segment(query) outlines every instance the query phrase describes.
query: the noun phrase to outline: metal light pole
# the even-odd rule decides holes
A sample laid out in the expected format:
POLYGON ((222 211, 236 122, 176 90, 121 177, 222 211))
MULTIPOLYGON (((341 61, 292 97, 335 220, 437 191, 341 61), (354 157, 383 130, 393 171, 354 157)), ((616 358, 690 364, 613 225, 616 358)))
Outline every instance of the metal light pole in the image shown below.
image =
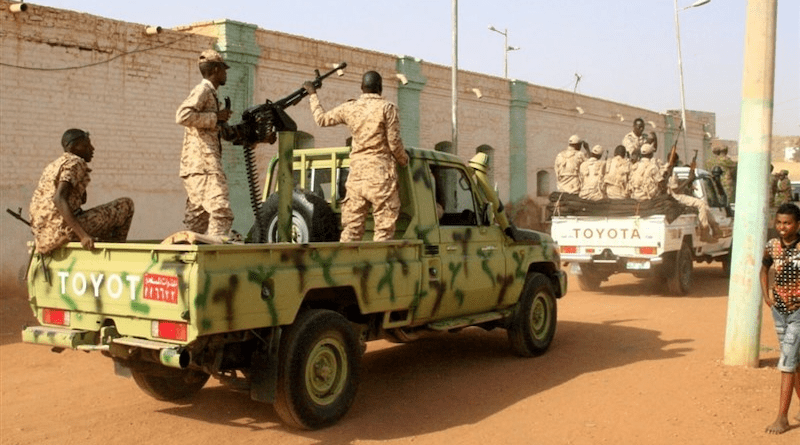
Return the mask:
POLYGON ((453 153, 458 154, 458 92, 457 88, 458 80, 458 0, 452 0, 452 60, 451 83, 451 114, 452 124, 451 131, 452 147, 453 153))
POLYGON ((520 47, 514 47, 508 45, 508 33, 507 28, 502 31, 497 29, 491 25, 489 25, 488 28, 490 30, 498 33, 504 36, 504 78, 508 79, 508 52, 511 51, 520 50, 520 47))
MULTIPOLYGON (((678 63, 680 83, 681 115, 681 127, 684 134, 684 155, 683 159, 688 159, 687 155, 686 134, 686 112, 685 101, 684 84, 682 62, 679 23, 679 17, 678 0, 674 0, 675 10, 675 20, 676 36, 678 55, 678 63)), ((684 10, 704 5, 710 2, 712 0, 698 0, 691 5, 681 9, 684 10)))

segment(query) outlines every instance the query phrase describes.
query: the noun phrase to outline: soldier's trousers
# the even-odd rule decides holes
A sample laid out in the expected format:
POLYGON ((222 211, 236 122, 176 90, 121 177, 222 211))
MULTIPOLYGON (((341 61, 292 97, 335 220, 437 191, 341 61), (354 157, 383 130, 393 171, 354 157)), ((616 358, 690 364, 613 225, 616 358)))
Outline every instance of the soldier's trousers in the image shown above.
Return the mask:
MULTIPOLYGON (((83 211, 76 215, 76 218, 83 229, 93 238, 102 242, 125 242, 130 228, 134 212, 134 206, 133 201, 129 198, 123 197, 102 205, 83 211)), ((72 241, 80 241, 76 234, 72 234, 72 241)))
POLYGON ((708 205, 701 199, 683 194, 673 194, 672 196, 679 202, 684 205, 690 207, 695 207, 698 211, 698 218, 702 228, 707 229, 711 228, 714 231, 719 230, 719 226, 711 213, 708 205))
POLYGON ((223 173, 208 173, 206 174, 193 174, 182 178, 187 194, 184 222, 186 229, 197 233, 225 237, 229 235, 233 220, 233 213, 230 206, 228 183, 223 173))
POLYGON ((343 229, 340 238, 340 242, 357 241, 362 239, 365 229, 365 220, 371 204, 373 208, 374 230, 373 241, 380 241, 391 240, 394 236, 396 220, 399 214, 400 206, 399 192, 397 186, 397 174, 394 162, 388 162, 381 160, 362 159, 352 162, 346 185, 347 194, 342 204, 342 225, 343 229))

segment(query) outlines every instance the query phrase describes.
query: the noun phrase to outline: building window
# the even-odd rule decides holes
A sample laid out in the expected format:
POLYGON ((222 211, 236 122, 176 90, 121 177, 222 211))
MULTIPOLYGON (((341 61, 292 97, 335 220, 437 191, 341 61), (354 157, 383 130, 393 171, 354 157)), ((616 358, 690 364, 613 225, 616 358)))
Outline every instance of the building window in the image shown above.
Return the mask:
POLYGON ((549 196, 551 192, 550 187, 550 173, 546 170, 541 170, 537 172, 537 196, 542 197, 549 196))

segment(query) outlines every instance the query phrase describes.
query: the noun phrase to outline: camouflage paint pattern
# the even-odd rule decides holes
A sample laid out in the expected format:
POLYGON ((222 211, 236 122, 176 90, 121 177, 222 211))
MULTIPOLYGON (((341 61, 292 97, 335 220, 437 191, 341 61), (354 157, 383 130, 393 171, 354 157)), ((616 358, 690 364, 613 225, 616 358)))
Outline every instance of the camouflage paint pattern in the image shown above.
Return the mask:
MULTIPOLYGON (((548 235, 538 234, 524 241, 513 242, 498 224, 482 225, 479 221, 491 221, 488 215, 478 215, 475 225, 439 226, 435 212, 429 164, 443 165, 462 170, 470 181, 475 208, 483 212, 485 192, 480 192, 473 170, 457 157, 440 152, 412 149, 410 165, 398 169, 401 209, 395 240, 384 242, 218 245, 165 245, 133 242, 125 244, 97 243, 95 251, 86 251, 73 242, 43 257, 35 256, 29 267, 29 296, 38 320, 43 321, 43 308, 63 309, 72 312, 68 328, 95 332, 112 320, 119 335, 185 345, 202 336, 291 324, 307 296, 334 288, 339 296, 351 292, 361 314, 383 314, 384 326, 389 324, 386 314, 407 311, 407 319, 391 321, 392 326, 417 326, 449 318, 507 309, 516 303, 528 271, 539 271, 551 277, 558 297, 566 291, 565 277, 558 272, 560 260, 556 246, 548 235), (153 319, 186 324, 186 341, 159 339, 153 332, 153 319), (49 269, 50 283, 46 281, 41 267, 49 269)), ((348 166, 345 148, 298 150, 302 160, 295 159, 294 169, 315 167, 335 169, 348 166)), ((371 237, 371 221, 367 222, 367 237, 371 237)))

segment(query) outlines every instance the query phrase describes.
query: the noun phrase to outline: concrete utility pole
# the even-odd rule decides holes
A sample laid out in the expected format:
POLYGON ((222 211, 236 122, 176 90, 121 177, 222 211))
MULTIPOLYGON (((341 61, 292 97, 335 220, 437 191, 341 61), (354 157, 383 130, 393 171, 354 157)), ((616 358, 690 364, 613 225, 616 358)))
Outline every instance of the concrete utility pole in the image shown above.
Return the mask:
POLYGON ((737 211, 734 223, 734 241, 728 304, 724 359, 724 364, 757 367, 759 363, 760 334, 762 299, 759 275, 770 211, 767 200, 773 111, 777 0, 749 0, 747 10, 740 134, 739 139, 739 162, 737 172, 737 184, 744 185, 736 188, 737 211))

